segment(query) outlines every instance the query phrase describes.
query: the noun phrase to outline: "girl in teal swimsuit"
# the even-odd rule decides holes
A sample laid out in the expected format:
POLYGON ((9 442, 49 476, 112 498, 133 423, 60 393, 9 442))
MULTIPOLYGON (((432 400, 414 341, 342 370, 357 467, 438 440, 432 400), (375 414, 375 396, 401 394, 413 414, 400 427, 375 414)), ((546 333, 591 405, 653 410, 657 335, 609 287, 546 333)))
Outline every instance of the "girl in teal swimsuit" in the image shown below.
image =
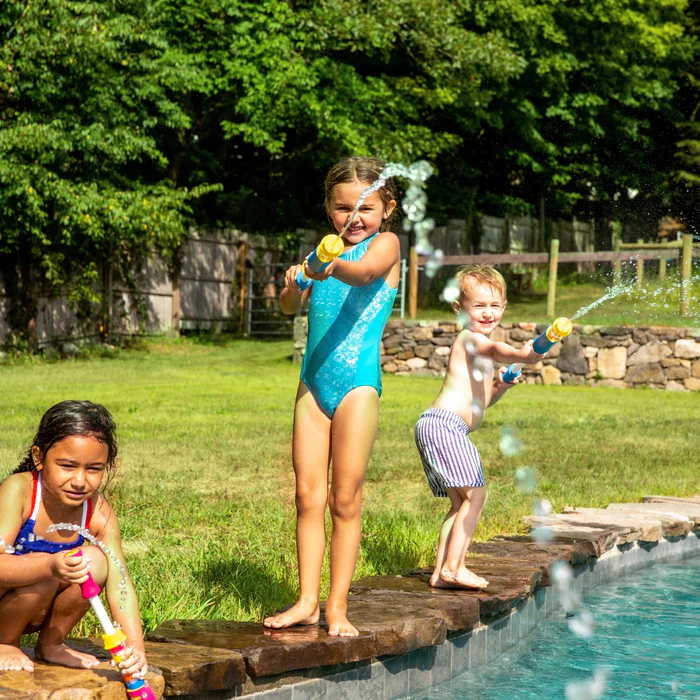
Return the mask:
POLYGON ((0 484, 0 650, 0 671, 34 671, 34 662, 20 650, 21 634, 39 632, 34 654, 37 660, 78 668, 93 668, 99 663, 95 656, 68 647, 63 641, 89 608, 89 603, 83 599, 80 588, 89 571, 97 584, 105 589, 113 617, 127 636, 130 648, 120 667, 123 672, 143 676, 147 670, 137 597, 128 578, 122 579, 118 567, 95 546, 86 546, 82 535, 64 531, 48 532, 51 524, 68 523, 81 526, 107 545, 124 564, 117 518, 99 491, 104 476, 114 468, 117 452, 114 421, 104 406, 86 401, 63 401, 49 409, 43 416, 31 447, 17 469, 0 484), (66 556, 69 551, 81 547, 82 556, 66 556), (123 579, 125 597, 120 593, 123 579))
MULTIPOLYGON (((379 351, 383 329, 391 313, 399 280, 400 250, 397 235, 383 230, 396 205, 394 183, 389 179, 384 186, 368 197, 343 235, 345 251, 319 274, 309 273, 314 282, 303 294, 295 282, 300 266, 289 268, 279 303, 286 314, 295 314, 310 295, 309 332, 294 413, 293 460, 296 478, 297 535, 300 593, 296 604, 288 610, 265 620, 266 627, 279 628, 300 624, 316 624, 319 619, 319 589, 325 545, 325 509, 328 502, 333 524, 330 555, 331 586, 325 613, 329 636, 355 636, 359 632, 347 619, 347 597, 358 554, 361 531, 361 505, 362 485, 378 425, 381 382, 379 351), (330 462, 333 468, 328 489, 330 462)), ((337 232, 342 233, 363 191, 377 179, 384 165, 377 158, 346 158, 331 169, 326 180, 326 210, 337 232)))

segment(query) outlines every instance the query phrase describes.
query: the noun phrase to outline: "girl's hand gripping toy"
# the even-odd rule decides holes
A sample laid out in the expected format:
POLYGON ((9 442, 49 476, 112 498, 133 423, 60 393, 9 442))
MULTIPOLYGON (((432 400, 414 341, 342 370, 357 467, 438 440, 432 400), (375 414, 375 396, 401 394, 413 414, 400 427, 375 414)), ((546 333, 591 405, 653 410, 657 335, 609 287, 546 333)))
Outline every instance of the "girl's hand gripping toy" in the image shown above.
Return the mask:
MULTIPOLYGON (((88 578, 81 586, 82 595, 84 599, 88 600, 99 621, 104 633, 102 637, 105 648, 111 654, 113 661, 117 664, 124 660, 124 655, 126 636, 121 630, 115 628, 99 597, 101 590, 89 573, 88 578)), ((133 700, 157 700, 150 686, 145 680, 136 678, 128 674, 122 674, 129 698, 133 700)), ((66 556, 82 556, 82 552, 79 548, 66 552, 66 556)))
POLYGON ((344 251, 344 244, 340 235, 330 234, 325 236, 317 247, 302 264, 302 269, 298 274, 296 280, 297 286, 304 292, 311 284, 312 280, 304 273, 307 268, 315 273, 320 272, 344 251))
MULTIPOLYGON (((553 324, 544 332, 536 338, 533 344, 533 350, 539 354, 543 354, 550 350, 553 346, 571 333, 572 329, 572 322, 566 318, 562 317, 555 320, 553 324)), ((515 363, 510 365, 503 375, 502 380, 507 383, 512 383, 520 375, 525 363, 515 363)))

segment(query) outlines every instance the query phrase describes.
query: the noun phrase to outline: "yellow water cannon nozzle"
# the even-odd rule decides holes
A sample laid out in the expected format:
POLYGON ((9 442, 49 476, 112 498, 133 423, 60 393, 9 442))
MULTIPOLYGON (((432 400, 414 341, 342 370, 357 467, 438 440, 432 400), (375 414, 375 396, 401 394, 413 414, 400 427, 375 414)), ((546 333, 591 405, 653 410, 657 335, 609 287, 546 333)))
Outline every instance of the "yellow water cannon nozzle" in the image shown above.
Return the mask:
POLYGON ((102 639, 106 650, 110 650, 116 648, 126 640, 126 636, 121 629, 117 629, 111 634, 103 634, 102 639))
POLYGON ((553 333, 561 339, 568 336, 572 332, 573 328, 573 325, 570 319, 564 317, 560 317, 555 320, 552 324, 551 328, 553 333))
POLYGON ((329 234, 322 239, 316 251, 318 258, 325 263, 329 263, 339 256, 344 251, 344 243, 341 236, 333 234, 329 234))

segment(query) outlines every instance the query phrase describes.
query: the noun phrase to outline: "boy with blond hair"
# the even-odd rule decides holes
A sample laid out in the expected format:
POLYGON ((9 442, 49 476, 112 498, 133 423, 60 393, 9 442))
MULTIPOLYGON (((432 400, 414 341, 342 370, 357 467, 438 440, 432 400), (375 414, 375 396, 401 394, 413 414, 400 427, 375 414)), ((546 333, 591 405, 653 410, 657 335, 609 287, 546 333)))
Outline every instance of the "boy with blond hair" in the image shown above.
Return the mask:
POLYGON ((501 379, 506 367, 500 368, 494 382, 494 361, 507 364, 514 362, 536 363, 543 357, 532 350, 532 340, 519 349, 505 343, 491 341, 488 336, 498 327, 506 306, 506 284, 501 274, 491 264, 462 267, 457 274, 460 290, 459 300, 453 303, 453 309, 464 321, 464 330, 459 334, 452 347, 443 384, 437 397, 419 419, 415 427, 415 439, 430 487, 435 497, 450 497, 451 506, 441 528, 435 567, 429 585, 438 588, 487 588, 488 582, 472 572, 465 566, 465 557, 487 497, 487 493, 480 454, 467 435, 480 426, 486 408, 495 404, 518 380, 508 384, 501 379))

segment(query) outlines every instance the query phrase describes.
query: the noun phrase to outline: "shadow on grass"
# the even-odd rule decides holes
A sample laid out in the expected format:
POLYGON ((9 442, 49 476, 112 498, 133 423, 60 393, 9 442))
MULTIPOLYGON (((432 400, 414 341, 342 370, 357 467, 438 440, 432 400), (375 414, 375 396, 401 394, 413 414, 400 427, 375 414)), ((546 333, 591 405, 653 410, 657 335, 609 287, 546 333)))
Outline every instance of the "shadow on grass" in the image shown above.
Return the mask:
POLYGON ((296 600, 297 590, 291 586, 287 578, 272 570, 272 565, 264 566, 255 561, 238 557, 204 560, 193 574, 200 582, 201 597, 211 599, 215 599, 217 603, 216 607, 224 611, 231 608, 238 608, 256 619, 271 613, 296 600))

